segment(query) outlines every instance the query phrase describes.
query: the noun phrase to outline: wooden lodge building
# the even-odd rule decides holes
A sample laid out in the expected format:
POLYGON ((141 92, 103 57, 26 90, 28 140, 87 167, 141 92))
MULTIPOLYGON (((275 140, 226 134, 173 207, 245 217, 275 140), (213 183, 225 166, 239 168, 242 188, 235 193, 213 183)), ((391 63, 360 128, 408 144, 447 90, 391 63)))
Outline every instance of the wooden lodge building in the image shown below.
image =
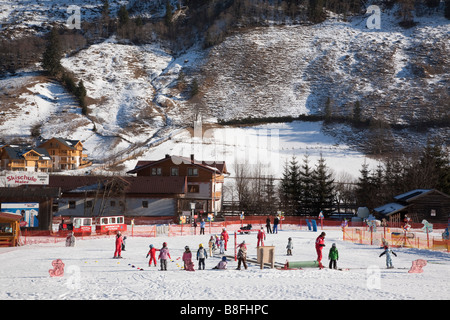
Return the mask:
POLYGON ((195 214, 204 214, 221 212, 223 183, 225 177, 228 173, 224 163, 211 163, 204 161, 197 161, 192 158, 174 157, 167 155, 164 159, 144 161, 139 161, 134 169, 128 172, 130 176, 81 176, 49 175, 49 186, 61 188, 62 195, 53 205, 54 217, 92 216, 109 215, 123 215, 127 217, 178 221, 178 216, 183 213, 191 212, 191 204, 195 204, 195 214))
POLYGON ((45 172, 49 172, 78 169, 89 166, 93 163, 87 159, 87 154, 83 154, 83 146, 80 140, 72 140, 60 138, 52 138, 35 147, 23 145, 6 145, 0 146, 0 170, 11 171, 45 172))
POLYGON ((191 212, 191 203, 195 203, 195 209, 197 213, 216 213, 222 210, 222 199, 224 178, 229 175, 225 162, 200 161, 194 159, 194 155, 187 157, 173 156, 167 155, 163 158, 158 160, 143 161, 139 161, 134 169, 128 172, 130 174, 136 174, 137 177, 165 177, 171 179, 178 177, 183 177, 185 181, 185 192, 184 196, 179 203, 178 212, 191 212))
POLYGON ((385 217, 388 222, 402 222, 406 214, 411 219, 411 222, 417 223, 421 223, 422 220, 426 220, 431 223, 440 223, 447 224, 450 216, 450 195, 445 194, 435 189, 416 189, 394 197, 394 202, 383 205, 374 209, 376 216, 381 219, 385 217))

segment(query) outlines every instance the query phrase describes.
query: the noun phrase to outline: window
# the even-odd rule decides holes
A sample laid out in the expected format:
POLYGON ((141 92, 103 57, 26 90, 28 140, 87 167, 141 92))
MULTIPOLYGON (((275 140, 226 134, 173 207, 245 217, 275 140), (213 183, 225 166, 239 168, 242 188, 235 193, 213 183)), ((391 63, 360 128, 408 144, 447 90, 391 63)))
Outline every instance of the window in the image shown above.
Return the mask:
POLYGON ((171 170, 171 176, 178 176, 179 174, 179 168, 177 167, 172 167, 171 170))
POLYGON ((88 200, 87 202, 86 200, 86 207, 88 208, 92 208, 93 204, 93 201, 92 200, 88 200))
POLYGON ((116 206, 116 202, 114 201, 110 201, 110 207, 115 207, 116 206))
POLYGON ((191 193, 199 193, 199 185, 188 185, 188 192, 191 193))
POLYGON ((116 218, 114 217, 110 218, 109 219, 109 223, 111 224, 115 224, 116 222, 116 218))
POLYGON ((69 204, 69 209, 75 209, 76 207, 76 202, 74 201, 70 201, 68 202, 69 204))
POLYGON ((83 224, 81 225, 86 226, 90 226, 91 224, 91 220, 89 219, 83 219, 83 224))
POLYGON ((152 175, 155 176, 160 176, 162 173, 162 169, 160 168, 152 168, 152 175))
POLYGON ((117 223, 123 224, 124 222, 124 218, 122 217, 117 217, 117 223))
POLYGON ((188 176, 198 176, 198 168, 188 168, 188 176))
POLYGON ((142 201, 142 207, 144 208, 148 208, 148 201, 142 201))

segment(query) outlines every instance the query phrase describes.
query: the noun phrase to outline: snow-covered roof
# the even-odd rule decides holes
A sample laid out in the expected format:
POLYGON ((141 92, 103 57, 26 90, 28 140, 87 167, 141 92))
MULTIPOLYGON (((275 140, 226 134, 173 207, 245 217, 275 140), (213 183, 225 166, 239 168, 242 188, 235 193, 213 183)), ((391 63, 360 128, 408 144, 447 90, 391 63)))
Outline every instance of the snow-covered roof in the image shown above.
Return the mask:
POLYGON ((401 201, 408 201, 414 198, 422 195, 431 191, 433 190, 431 189, 417 189, 395 196, 394 199, 401 201))
POLYGON ((402 210, 407 207, 407 206, 399 204, 400 203, 389 203, 382 206, 376 208, 373 210, 380 214, 385 215, 390 215, 401 210, 402 210))

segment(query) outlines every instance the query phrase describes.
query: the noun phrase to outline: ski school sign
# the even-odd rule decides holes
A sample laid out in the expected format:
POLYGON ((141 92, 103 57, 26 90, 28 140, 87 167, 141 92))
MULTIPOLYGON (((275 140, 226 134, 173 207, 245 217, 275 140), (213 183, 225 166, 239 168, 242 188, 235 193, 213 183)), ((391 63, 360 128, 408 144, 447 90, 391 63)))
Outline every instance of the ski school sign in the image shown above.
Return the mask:
POLYGON ((18 172, 9 172, 4 176, 0 176, 0 186, 8 186, 29 185, 49 185, 49 178, 48 174, 44 173, 29 172, 23 171, 18 172))

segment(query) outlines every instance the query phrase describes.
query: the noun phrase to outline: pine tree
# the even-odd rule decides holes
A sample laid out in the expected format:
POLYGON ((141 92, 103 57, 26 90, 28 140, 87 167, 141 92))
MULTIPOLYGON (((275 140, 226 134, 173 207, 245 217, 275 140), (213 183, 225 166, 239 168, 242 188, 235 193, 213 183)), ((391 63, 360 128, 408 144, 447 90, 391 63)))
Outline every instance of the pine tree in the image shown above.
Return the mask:
POLYGON ((371 176, 370 175, 370 171, 366 162, 364 162, 360 171, 361 175, 358 179, 356 190, 357 205, 363 207, 368 207, 369 209, 373 209, 371 198, 372 198, 372 192, 373 192, 371 176))
POLYGON ((56 28, 53 28, 50 32, 46 48, 43 54, 42 66, 51 76, 55 76, 59 75, 63 68, 60 62, 62 57, 62 53, 60 41, 59 34, 56 28))
POLYGON ((352 117, 353 124, 357 126, 361 124, 361 105, 360 101, 356 101, 354 105, 352 117))
POLYGON ((332 116, 331 104, 331 100, 328 96, 325 104, 324 113, 324 117, 325 123, 327 123, 331 122, 332 116))
POLYGON ((280 192, 280 197, 282 201, 285 211, 291 214, 296 214, 299 212, 300 190, 300 176, 298 163, 296 158, 293 154, 291 161, 286 163, 284 167, 284 171, 283 176, 281 181, 280 192))
POLYGON ((101 13, 103 18, 109 17, 110 12, 109 9, 109 1, 107 0, 103 0, 103 4, 101 13))
POLYGON ((129 15, 125 5, 121 5, 118 12, 119 24, 121 26, 125 25, 128 23, 129 19, 129 15))
POLYGON ((450 20, 450 0, 445 0, 445 9, 444 14, 446 18, 450 20))
POLYGON ((314 185, 314 210, 313 214, 318 215, 322 211, 325 216, 331 213, 334 207, 334 180, 326 165, 325 160, 321 155, 319 160, 313 173, 314 185))
POLYGON ((303 163, 301 167, 300 173, 301 189, 301 195, 300 199, 301 205, 301 210, 302 214, 309 215, 313 214, 314 193, 314 189, 313 168, 309 164, 309 155, 305 154, 303 159, 303 163))
POLYGON ((199 92, 199 86, 196 78, 194 78, 191 84, 190 93, 191 97, 192 97, 196 96, 199 92))
POLYGON ((83 115, 87 115, 88 111, 85 99, 87 93, 82 80, 80 80, 75 91, 75 95, 78 99, 79 103, 82 108, 82 113, 83 115))
POLYGON ((427 144, 424 148, 421 155, 420 162, 420 166, 419 170, 425 170, 429 172, 432 177, 433 182, 434 180, 434 185, 430 185, 430 187, 434 187, 440 191, 450 195, 450 152, 446 150, 445 145, 438 140, 434 140, 428 139, 427 144))
POLYGON ((173 9, 172 4, 171 6, 170 0, 166 0, 166 11, 165 20, 167 25, 170 25, 172 22, 173 12, 172 14, 173 9))
POLYGON ((308 17, 311 22, 315 23, 319 23, 324 21, 326 17, 324 10, 323 11, 324 4, 323 0, 309 0, 309 4, 308 17))

